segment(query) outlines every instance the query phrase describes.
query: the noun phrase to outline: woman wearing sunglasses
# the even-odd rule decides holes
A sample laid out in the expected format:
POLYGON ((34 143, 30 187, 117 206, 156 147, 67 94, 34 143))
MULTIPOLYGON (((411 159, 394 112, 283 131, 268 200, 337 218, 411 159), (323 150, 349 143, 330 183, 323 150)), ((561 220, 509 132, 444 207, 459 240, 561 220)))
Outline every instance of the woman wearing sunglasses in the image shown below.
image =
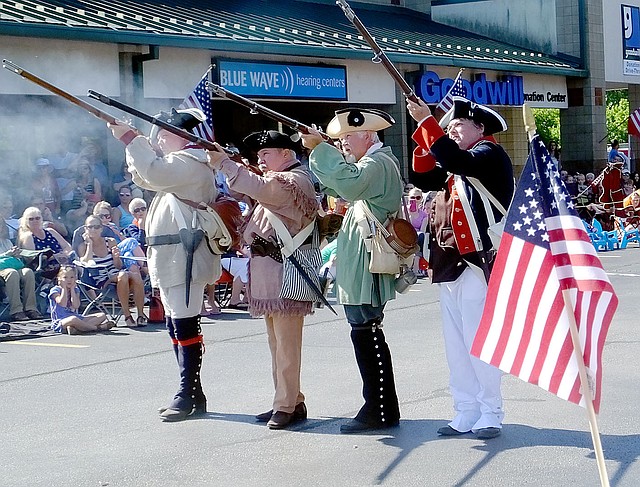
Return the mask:
POLYGON ((133 198, 129 204, 129 210, 134 217, 133 222, 122 230, 123 236, 135 238, 139 243, 145 253, 146 253, 146 238, 145 225, 147 214, 147 203, 141 198, 133 198))
POLYGON ((19 247, 30 250, 40 250, 51 249, 56 256, 63 256, 68 259, 72 251, 72 247, 57 231, 52 228, 44 229, 42 214, 40 210, 36 207, 28 207, 24 211, 20 221, 18 236, 19 247))
POLYGON ((93 267, 95 271, 93 277, 96 287, 103 288, 110 283, 115 283, 118 297, 123 311, 126 326, 130 327, 145 326, 148 318, 144 315, 144 285, 139 272, 134 272, 123 267, 120 250, 115 239, 102 236, 102 224, 97 216, 92 215, 85 220, 85 231, 83 235, 83 241, 80 245, 80 260, 88 267, 93 267), (131 293, 137 312, 137 321, 133 320, 130 312, 129 299, 131 293))

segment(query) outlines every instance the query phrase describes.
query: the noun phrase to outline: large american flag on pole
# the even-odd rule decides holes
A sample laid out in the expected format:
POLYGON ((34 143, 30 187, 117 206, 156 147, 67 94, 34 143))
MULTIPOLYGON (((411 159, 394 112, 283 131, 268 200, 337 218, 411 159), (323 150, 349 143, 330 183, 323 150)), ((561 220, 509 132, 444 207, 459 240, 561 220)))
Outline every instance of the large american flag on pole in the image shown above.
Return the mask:
POLYGON ((531 142, 531 151, 506 218, 504 232, 489 283, 484 313, 470 353, 486 362, 569 401, 586 406, 581 392, 578 363, 574 354, 567 313, 563 298, 563 289, 570 294, 593 399, 594 410, 598 413, 601 396, 602 368, 602 353, 607 332, 618 303, 618 299, 589 239, 556 166, 538 135, 531 142))
POLYGON ((203 111, 207 118, 206 121, 200 124, 193 130, 196 135, 201 138, 212 142, 215 140, 213 128, 211 100, 211 96, 206 86, 211 68, 210 66, 194 89, 182 102, 179 106, 180 109, 191 108, 197 108, 203 111))
POLYGON ((463 85, 461 76, 462 76, 463 69, 460 69, 451 87, 444 97, 441 100, 436 107, 436 110, 441 110, 446 113, 450 110, 453 105, 453 97, 458 96, 465 97, 466 93, 463 85))

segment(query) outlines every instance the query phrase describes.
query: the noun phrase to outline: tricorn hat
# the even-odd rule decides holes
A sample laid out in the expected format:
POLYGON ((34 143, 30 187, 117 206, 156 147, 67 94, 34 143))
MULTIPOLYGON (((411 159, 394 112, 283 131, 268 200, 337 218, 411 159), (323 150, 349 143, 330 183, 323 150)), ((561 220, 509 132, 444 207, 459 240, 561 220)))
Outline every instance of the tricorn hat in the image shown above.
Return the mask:
POLYGON ((251 133, 243 141, 247 148, 253 152, 257 152, 262 149, 271 148, 289 149, 298 152, 300 148, 299 144, 291 138, 298 135, 290 136, 274 130, 263 130, 263 131, 251 133))
POLYGON ((443 129, 454 119, 469 119, 484 126, 484 135, 491 135, 502 131, 507 130, 507 124, 503 117, 493 110, 489 108, 472 102, 462 97, 455 96, 453 99, 453 106, 442 118, 439 123, 443 129))
MULTIPOLYGON (((153 117, 160 121, 165 122, 179 128, 190 131, 201 123, 206 121, 206 116, 202 110, 195 108, 178 109, 173 108, 168 112, 162 111, 153 117)), ((149 138, 154 139, 161 127, 154 125, 149 138)))
POLYGON ((396 122, 388 113, 375 109, 353 108, 348 108, 335 111, 335 116, 329 123, 325 132, 332 138, 336 138, 346 133, 361 131, 377 131, 386 129, 396 122))

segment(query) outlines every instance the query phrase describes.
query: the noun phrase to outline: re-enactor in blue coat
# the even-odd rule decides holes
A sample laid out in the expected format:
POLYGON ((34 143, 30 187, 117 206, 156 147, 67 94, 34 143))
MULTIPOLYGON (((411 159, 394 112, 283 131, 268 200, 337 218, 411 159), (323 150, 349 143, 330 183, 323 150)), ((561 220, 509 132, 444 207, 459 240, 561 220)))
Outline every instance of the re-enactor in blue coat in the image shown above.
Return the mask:
POLYGON ((493 205, 482 201, 480 185, 507 209, 512 198, 514 185, 512 164, 504 149, 495 142, 491 135, 507 129, 505 120, 495 111, 455 96, 453 107, 438 124, 425 103, 408 101, 409 114, 420 124, 412 137, 418 145, 414 152, 413 167, 415 174, 412 182, 424 190, 439 190, 433 203, 430 225, 430 251, 429 264, 433 282, 439 285, 444 338, 450 374, 450 387, 454 402, 455 417, 448 425, 439 429, 437 433, 446 437, 472 432, 480 439, 494 438, 500 434, 504 415, 500 387, 502 371, 469 354, 482 316, 487 290, 487 282, 495 252, 488 234, 489 218, 486 203, 496 222, 503 216, 493 205))

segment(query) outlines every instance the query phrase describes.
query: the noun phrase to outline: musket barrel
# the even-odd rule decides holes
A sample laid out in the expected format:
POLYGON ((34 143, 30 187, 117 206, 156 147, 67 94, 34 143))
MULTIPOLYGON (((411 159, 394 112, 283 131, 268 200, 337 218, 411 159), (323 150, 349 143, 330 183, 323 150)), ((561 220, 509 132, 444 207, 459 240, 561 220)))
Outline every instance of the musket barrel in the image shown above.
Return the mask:
POLYGON ((418 99, 413 90, 390 60, 358 17, 348 3, 344 0, 336 0, 336 4, 342 9, 347 18, 359 32, 370 47, 374 53, 374 58, 371 60, 376 63, 381 62, 385 68, 399 86, 405 97, 406 98, 418 103, 418 99))
POLYGON ((201 138, 188 131, 165 122, 127 105, 100 93, 90 90, 87 92, 89 97, 96 99, 105 104, 111 106, 159 127, 194 143, 208 150, 218 151, 217 147, 211 142, 201 138))
MULTIPOLYGON (((245 107, 249 108, 251 114, 260 114, 277 121, 290 128, 304 134, 308 134, 310 127, 296 120, 286 116, 276 111, 266 107, 214 83, 207 82, 207 87, 209 91, 222 98, 228 99, 245 107)), ((331 138, 320 130, 320 135, 327 141, 331 141, 331 138)))

